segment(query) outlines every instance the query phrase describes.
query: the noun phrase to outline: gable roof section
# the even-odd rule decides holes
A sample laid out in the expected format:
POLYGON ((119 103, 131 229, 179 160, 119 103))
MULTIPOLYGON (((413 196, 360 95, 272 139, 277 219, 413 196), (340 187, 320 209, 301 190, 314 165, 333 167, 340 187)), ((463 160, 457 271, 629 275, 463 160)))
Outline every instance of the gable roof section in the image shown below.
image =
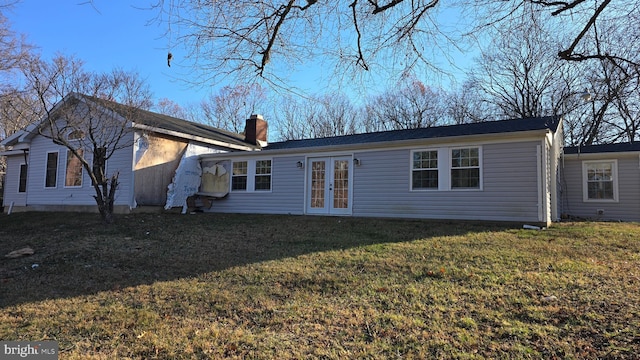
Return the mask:
MULTIPOLYGON (((244 136, 239 134, 198 123, 192 122, 162 114, 136 108, 111 101, 81 94, 73 93, 68 95, 73 100, 90 101, 103 106, 107 109, 112 110, 125 119, 132 121, 134 127, 150 131, 206 143, 223 146, 240 150, 259 150, 258 146, 244 141, 244 136), (134 119, 128 119, 133 114, 134 119)), ((38 124, 32 124, 26 128, 15 133, 1 142, 2 145, 15 145, 26 140, 29 137, 35 135, 39 124, 46 120, 43 117, 38 124)))
POLYGON ((141 109, 135 109, 129 106, 114 102, 84 95, 81 96, 91 101, 99 103, 103 103, 116 112, 125 119, 133 110, 135 114, 135 119, 132 119, 136 127, 143 128, 153 131, 170 135, 179 136, 183 134, 189 135, 196 140, 212 140, 218 143, 243 150, 256 150, 260 147, 244 141, 244 136, 239 134, 209 126, 204 124, 192 122, 166 115, 141 109), (145 126, 136 126, 141 124, 145 126))
POLYGON ((640 143, 616 143, 612 144, 606 144, 596 145, 580 146, 564 147, 564 154, 584 154, 607 153, 634 152, 640 152, 640 143))
POLYGON ((556 131, 560 122, 560 116, 542 117, 505 120, 466 124, 402 130, 397 130, 330 137, 322 138, 284 141, 271 143, 263 150, 277 150, 346 145, 365 144, 396 141, 422 139, 429 139, 462 136, 507 133, 542 130, 556 131))

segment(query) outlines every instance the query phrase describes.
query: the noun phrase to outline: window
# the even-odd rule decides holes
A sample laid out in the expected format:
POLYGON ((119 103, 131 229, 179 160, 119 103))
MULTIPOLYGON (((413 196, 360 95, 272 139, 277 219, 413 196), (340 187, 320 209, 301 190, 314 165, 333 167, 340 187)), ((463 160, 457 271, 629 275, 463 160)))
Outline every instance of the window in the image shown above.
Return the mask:
MULTIPOLYGON (((66 174, 65 179, 65 186, 70 187, 78 187, 82 186, 82 164, 80 159, 69 150, 67 152, 66 174)), ((76 151, 79 156, 83 156, 83 149, 77 149, 76 151)))
POLYGON ((480 149, 476 147, 470 148, 460 148, 451 150, 451 189, 480 189, 480 149))
POLYGON ((255 177, 255 191, 271 190, 271 160, 256 160, 255 177))
POLYGON ((20 167, 19 180, 19 184, 18 193, 22 193, 26 192, 27 174, 27 169, 28 169, 26 164, 21 164, 20 167))
POLYGON ((57 185, 57 178, 58 156, 58 152, 47 153, 47 158, 45 178, 45 187, 50 188, 55 188, 57 185))
POLYGON ((438 150, 432 150, 430 151, 417 151, 413 152, 412 165, 412 189, 438 189, 438 150))
POLYGON ((583 193, 584 201, 618 201, 617 170, 617 161, 613 160, 605 161, 587 161, 583 162, 583 193))
POLYGON ((247 191, 247 181, 248 165, 247 161, 241 161, 239 162, 233 162, 232 169, 232 182, 231 186, 232 190, 237 191, 247 191))

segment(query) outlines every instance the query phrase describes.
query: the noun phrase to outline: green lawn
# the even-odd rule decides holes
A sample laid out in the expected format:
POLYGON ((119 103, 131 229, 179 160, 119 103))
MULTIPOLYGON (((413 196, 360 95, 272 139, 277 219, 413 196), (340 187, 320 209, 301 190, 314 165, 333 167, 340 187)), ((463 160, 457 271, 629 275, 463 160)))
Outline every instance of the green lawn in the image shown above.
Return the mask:
POLYGON ((58 340, 61 350, 60 359, 356 359, 424 358, 463 359, 633 359, 640 355, 640 225, 620 223, 561 223, 541 232, 496 224, 297 216, 140 214, 117 217, 114 226, 104 226, 96 214, 72 214, 17 213, 0 216, 0 340, 58 340), (3 255, 28 245, 36 251, 35 255, 9 260, 3 255))

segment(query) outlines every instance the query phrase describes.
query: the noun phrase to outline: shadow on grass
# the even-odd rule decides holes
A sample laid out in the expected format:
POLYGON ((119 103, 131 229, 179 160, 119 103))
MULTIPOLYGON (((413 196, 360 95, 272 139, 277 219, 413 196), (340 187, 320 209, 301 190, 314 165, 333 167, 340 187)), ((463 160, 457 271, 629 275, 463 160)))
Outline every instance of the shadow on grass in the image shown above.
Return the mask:
POLYGON ((97 214, 61 213, 17 213, 0 217, 0 307, 55 298, 64 298, 183 278, 243 265, 325 251, 340 250, 376 244, 408 241, 439 236, 463 235, 472 232, 492 230, 507 226, 462 222, 437 222, 416 220, 258 215, 216 214, 181 215, 177 214, 139 214, 118 216, 115 224, 109 226, 102 224, 97 214), (28 246, 35 250, 35 255, 14 259, 4 258, 5 253, 28 246))

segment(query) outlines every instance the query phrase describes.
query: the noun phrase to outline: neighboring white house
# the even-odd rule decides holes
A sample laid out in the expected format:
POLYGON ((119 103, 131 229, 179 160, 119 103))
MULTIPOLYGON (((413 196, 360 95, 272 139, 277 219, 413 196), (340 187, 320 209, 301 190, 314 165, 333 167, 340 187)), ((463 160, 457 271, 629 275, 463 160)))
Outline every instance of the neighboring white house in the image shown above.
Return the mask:
MULTIPOLYGON (((136 119, 126 119, 129 107, 77 94, 70 94, 74 101, 108 103, 114 117, 121 117, 129 130, 121 142, 131 145, 117 151, 106 163, 106 174, 119 173, 119 185, 116 195, 114 211, 120 213, 147 206, 162 207, 167 201, 167 188, 172 181, 179 164, 186 156, 195 156, 206 152, 253 151, 260 149, 255 140, 249 142, 241 135, 199 124, 143 110, 135 111, 136 119)), ((73 155, 63 146, 54 144, 51 139, 40 135, 38 128, 42 123, 37 123, 6 138, 0 144, 7 149, 0 154, 6 156, 7 167, 4 190, 4 211, 54 211, 58 210, 79 211, 97 211, 91 180, 83 169, 71 169, 79 164, 73 161, 73 155)), ((85 156, 91 159, 90 149, 85 149, 85 156)), ((189 189, 180 189, 188 193, 189 189)))

